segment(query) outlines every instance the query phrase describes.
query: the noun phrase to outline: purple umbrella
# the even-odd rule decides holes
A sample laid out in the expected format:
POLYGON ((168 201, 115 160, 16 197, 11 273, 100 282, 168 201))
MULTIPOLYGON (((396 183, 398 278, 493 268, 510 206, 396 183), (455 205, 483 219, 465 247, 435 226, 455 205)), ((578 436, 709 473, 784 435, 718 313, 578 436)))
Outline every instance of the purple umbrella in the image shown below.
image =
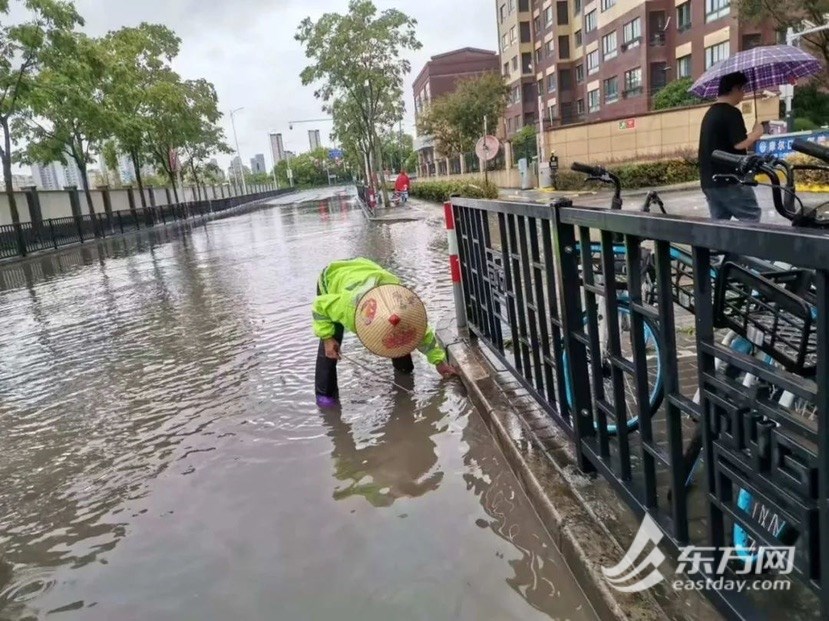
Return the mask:
POLYGON ((747 88, 752 90, 756 97, 757 92, 787 84, 793 84, 796 80, 818 74, 823 70, 821 63, 809 54, 795 47, 787 45, 775 45, 758 47, 738 53, 716 64, 706 71, 688 91, 700 97, 708 99, 717 97, 720 77, 735 72, 743 72, 749 80, 747 88))

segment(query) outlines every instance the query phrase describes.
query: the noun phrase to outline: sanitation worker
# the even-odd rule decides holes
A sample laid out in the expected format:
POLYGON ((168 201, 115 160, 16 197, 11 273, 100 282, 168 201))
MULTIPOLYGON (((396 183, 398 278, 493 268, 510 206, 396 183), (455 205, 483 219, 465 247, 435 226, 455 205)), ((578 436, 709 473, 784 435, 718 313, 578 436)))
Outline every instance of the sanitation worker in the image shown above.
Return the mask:
POLYGON ((433 329, 429 327, 425 308, 419 297, 410 289, 400 284, 399 278, 365 257, 332 262, 322 271, 317 284, 317 296, 312 305, 313 331, 320 340, 315 373, 315 390, 317 405, 324 408, 338 405, 337 361, 340 357, 340 348, 345 330, 355 333, 363 344, 375 354, 392 359, 394 370, 404 374, 411 374, 414 368, 411 352, 418 349, 443 377, 456 375, 456 370, 448 363, 445 351, 439 346, 433 329))

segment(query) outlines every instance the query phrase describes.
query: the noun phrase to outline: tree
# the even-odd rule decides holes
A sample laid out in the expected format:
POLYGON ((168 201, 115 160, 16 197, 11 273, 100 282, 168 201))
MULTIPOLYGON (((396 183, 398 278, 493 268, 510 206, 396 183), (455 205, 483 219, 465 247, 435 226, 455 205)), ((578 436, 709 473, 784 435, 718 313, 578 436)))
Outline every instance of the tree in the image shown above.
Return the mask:
POLYGON ((476 143, 483 135, 485 117, 490 133, 494 132, 498 122, 506 108, 509 90, 500 74, 489 73, 459 82, 454 92, 436 99, 418 119, 418 133, 430 136, 434 139, 437 151, 445 157, 473 151, 476 143))
POLYGON ((413 149, 414 139, 412 135, 393 130, 382 135, 382 147, 383 159, 387 164, 389 169, 393 171, 398 171, 402 169, 411 170, 410 165, 414 156, 414 160, 416 163, 416 156, 413 149))
POLYGON ((537 139, 535 126, 527 125, 520 129, 512 138, 513 154, 516 159, 526 158, 530 160, 537 155, 537 139))
MULTIPOLYGON (((817 24, 824 24, 829 13, 829 2, 824 0, 739 0, 738 7, 740 20, 756 23, 770 21, 778 30, 783 31, 790 27, 795 31, 804 30, 806 23, 817 24)), ((803 36, 800 41, 804 42, 804 48, 813 53, 822 59, 824 66, 829 66, 829 29, 803 36)), ((829 87, 829 75, 825 70, 816 79, 823 87, 829 87)))
MULTIPOLYGON (((57 160, 65 163, 71 160, 78 167, 89 213, 95 214, 87 171, 96 147, 109 138, 115 112, 104 104, 102 87, 106 65, 103 60, 99 42, 81 33, 74 33, 42 53, 42 67, 35 79, 29 98, 30 108, 17 124, 29 141, 23 161, 45 163, 57 160)), ((93 229, 98 233, 94 218, 93 229)))
POLYGON ((107 80, 103 86, 109 106, 118 111, 111 129, 120 150, 130 156, 135 171, 142 207, 148 207, 141 171, 149 156, 148 137, 151 130, 149 96, 155 86, 163 81, 174 79, 170 63, 179 54, 180 40, 173 31, 162 25, 142 23, 137 27, 125 27, 107 34, 102 44, 107 65, 107 80))
POLYGON ((688 91, 693 84, 693 80, 689 77, 679 79, 672 82, 667 85, 655 94, 653 98, 653 109, 658 110, 697 105, 703 101, 688 91))
POLYGON ((369 169, 378 170, 384 199, 388 199, 383 172, 381 146, 378 136, 380 128, 394 125, 403 115, 403 79, 411 70, 410 62, 401 56, 403 52, 421 49, 415 34, 416 21, 395 8, 379 12, 371 0, 350 0, 348 14, 326 13, 315 22, 308 17, 302 21, 295 37, 305 48, 305 56, 312 61, 300 74, 304 85, 315 83, 319 85, 315 95, 324 102, 323 109, 334 116, 336 134, 342 144, 357 147, 369 163, 369 169), (343 113, 349 117, 337 120, 343 113))
POLYGON ((110 139, 104 143, 100 150, 101 155, 102 171, 107 179, 107 183, 110 184, 112 183, 108 180, 110 170, 116 174, 115 185, 119 186, 122 185, 119 168, 117 148, 114 140, 110 139))
MULTIPOLYGON (((23 247, 22 231, 19 226, 20 219, 13 190, 12 171, 12 126, 16 118, 28 105, 27 99, 33 87, 32 81, 40 68, 42 52, 69 35, 74 26, 83 23, 72 3, 59 0, 26 0, 21 3, 30 13, 29 20, 16 24, 0 24, 0 125, 3 135, 3 143, 0 149, 5 190, 10 208, 12 221, 16 226, 19 246, 23 247)), ((9 0, 0 0, 0 15, 8 14, 9 0)))
POLYGON ((807 125, 806 121, 810 121, 815 126, 820 126, 829 123, 829 94, 819 88, 817 83, 813 82, 804 86, 800 86, 795 89, 792 105, 794 116, 796 119, 802 119, 800 125, 807 125))

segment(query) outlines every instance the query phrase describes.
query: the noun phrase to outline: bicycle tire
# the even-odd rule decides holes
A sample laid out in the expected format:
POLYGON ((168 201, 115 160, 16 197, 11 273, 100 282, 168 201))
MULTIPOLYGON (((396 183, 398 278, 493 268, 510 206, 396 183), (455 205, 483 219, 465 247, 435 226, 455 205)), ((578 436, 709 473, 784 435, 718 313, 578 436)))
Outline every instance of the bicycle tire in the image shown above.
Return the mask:
MULTIPOLYGON (((643 317, 645 328, 646 344, 652 342, 656 351, 656 367, 655 378, 652 382, 649 401, 649 415, 655 414, 661 406, 664 396, 664 349, 660 340, 658 327, 654 321, 647 317, 643 317)), ((565 386, 568 405, 572 410, 572 389, 569 374, 565 372, 565 386)), ((628 417, 627 426, 628 431, 636 431, 639 426, 639 416, 628 417)), ((617 311, 621 314, 631 316, 631 310, 626 302, 618 301, 617 311)), ((616 423, 607 423, 607 431, 609 435, 617 435, 618 431, 616 423)), ((567 353, 562 352, 562 362, 567 369, 568 363, 567 353)), ((585 324, 587 320, 586 313, 584 319, 585 324)), ((593 423, 598 427, 597 423, 593 423)))

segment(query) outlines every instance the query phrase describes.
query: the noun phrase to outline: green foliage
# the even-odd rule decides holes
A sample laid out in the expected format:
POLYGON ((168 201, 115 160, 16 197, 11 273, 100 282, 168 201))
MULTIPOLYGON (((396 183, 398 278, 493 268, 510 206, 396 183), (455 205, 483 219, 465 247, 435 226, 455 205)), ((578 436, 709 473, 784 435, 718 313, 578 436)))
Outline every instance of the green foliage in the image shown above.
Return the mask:
POLYGON ((385 134, 381 137, 382 141, 382 146, 383 162, 387 168, 394 172, 399 172, 401 168, 405 168, 410 171, 414 169, 407 167, 414 154, 414 161, 416 166, 416 155, 413 149, 414 138, 410 135, 394 131, 385 134))
POLYGON ((794 131, 804 131, 818 129, 819 127, 812 119, 804 117, 798 117, 793 119, 793 125, 794 131))
POLYGON ((690 106, 700 104, 702 100, 687 91, 693 84, 693 80, 690 78, 682 78, 671 82, 653 96, 653 110, 661 110, 679 107, 690 106))
MULTIPOLYGON (((329 159, 329 148, 321 148, 290 158, 290 167, 293 173, 293 180, 294 186, 303 187, 314 187, 328 185, 328 173, 344 179, 346 175, 346 169, 342 162, 338 165, 333 161, 329 159)), ((284 159, 276 167, 280 187, 286 187, 289 183, 287 174, 288 162, 284 159)))
POLYGON ((526 158, 530 160, 537 155, 537 140, 535 127, 529 125, 525 125, 512 137, 513 154, 516 161, 522 158, 526 158))
MULTIPOLYGON (((699 166, 683 159, 671 159, 660 161, 619 165, 606 167, 612 172, 619 176, 623 189, 630 189, 663 186, 694 181, 699 179, 699 166)), ((561 170, 557 177, 557 189, 566 191, 573 190, 580 190, 586 188, 585 175, 567 170, 561 170)))
MULTIPOLYGON (((798 189, 804 185, 829 186, 829 172, 818 170, 800 170, 796 172, 796 186, 798 189)), ((795 153, 785 158, 789 163, 795 165, 825 165, 825 163, 809 156, 803 154, 795 153)))
POLYGON ((418 133, 434 137, 437 152, 447 157, 474 150, 475 145, 484 132, 484 118, 486 118, 489 133, 494 133, 498 123, 506 108, 509 90, 500 74, 489 73, 477 77, 461 81, 452 93, 434 100, 423 114, 418 117, 418 133))
POLYGON ((804 129, 813 129, 829 123, 829 93, 819 87, 815 82, 795 88, 792 105, 796 128, 798 132, 797 123, 799 119, 804 119, 800 122, 804 129), (808 127, 806 121, 811 121, 813 125, 808 127))
POLYGON ((491 182, 477 181, 467 181, 453 180, 451 181, 413 181, 410 191, 411 196, 425 200, 437 202, 444 202, 454 195, 472 198, 497 199, 499 195, 499 188, 491 182))
POLYGON ((332 114, 334 121, 334 132, 339 141, 352 157, 351 164, 363 169, 362 164, 354 161, 357 153, 370 160, 383 183, 382 149, 379 134, 381 128, 394 126, 403 115, 403 80, 412 67, 404 54, 422 47, 415 35, 416 21, 395 8, 379 12, 371 0, 350 0, 347 14, 325 13, 315 22, 308 18, 302 20, 295 37, 305 48, 305 55, 312 62, 300 73, 303 85, 317 84, 315 95, 324 103, 324 110, 332 114))

